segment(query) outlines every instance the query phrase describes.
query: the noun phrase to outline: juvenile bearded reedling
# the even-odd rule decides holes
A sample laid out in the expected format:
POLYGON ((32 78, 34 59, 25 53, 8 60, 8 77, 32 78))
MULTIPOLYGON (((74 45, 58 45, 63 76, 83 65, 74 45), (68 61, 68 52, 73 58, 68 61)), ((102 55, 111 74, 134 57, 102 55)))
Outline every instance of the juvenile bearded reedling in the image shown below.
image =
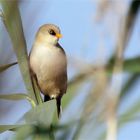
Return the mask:
POLYGON ((42 26, 41 26, 38 31, 36 35, 34 43, 30 53, 29 60, 30 67, 31 71, 31 76, 35 78, 39 89, 40 89, 41 93, 44 94, 44 101, 48 101, 52 99, 56 99, 57 108, 58 116, 59 118, 61 111, 61 99, 64 93, 65 95, 67 88, 67 61, 66 57, 65 52, 61 46, 59 45, 58 40, 63 36, 60 34, 60 30, 56 25, 50 24, 46 24, 42 26))

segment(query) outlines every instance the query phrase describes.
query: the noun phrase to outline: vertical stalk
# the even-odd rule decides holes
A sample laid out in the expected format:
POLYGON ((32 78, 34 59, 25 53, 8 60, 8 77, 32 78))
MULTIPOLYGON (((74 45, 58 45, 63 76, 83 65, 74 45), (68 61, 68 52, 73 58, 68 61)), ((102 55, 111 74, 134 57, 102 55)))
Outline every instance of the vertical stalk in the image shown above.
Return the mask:
POLYGON ((23 30, 22 23, 19 10, 18 8, 18 4, 17 0, 12 0, 14 1, 8 0, 0 0, 0 2, 2 9, 3 13, 1 14, 3 15, 2 18, 6 28, 9 34, 13 47, 14 50, 18 61, 19 66, 25 85, 30 97, 37 103, 37 99, 34 93, 33 86, 31 80, 29 68, 28 61, 28 57, 26 43, 24 36, 23 30))

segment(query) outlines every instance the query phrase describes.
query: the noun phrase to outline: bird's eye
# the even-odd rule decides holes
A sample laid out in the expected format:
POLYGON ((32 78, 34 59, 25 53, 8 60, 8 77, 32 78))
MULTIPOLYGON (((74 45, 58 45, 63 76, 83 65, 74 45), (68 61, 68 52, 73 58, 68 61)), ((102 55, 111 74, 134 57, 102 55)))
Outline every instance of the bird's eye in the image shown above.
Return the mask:
POLYGON ((55 35, 57 34, 53 31, 55 30, 50 29, 52 30, 49 30, 49 33, 54 36, 55 35))

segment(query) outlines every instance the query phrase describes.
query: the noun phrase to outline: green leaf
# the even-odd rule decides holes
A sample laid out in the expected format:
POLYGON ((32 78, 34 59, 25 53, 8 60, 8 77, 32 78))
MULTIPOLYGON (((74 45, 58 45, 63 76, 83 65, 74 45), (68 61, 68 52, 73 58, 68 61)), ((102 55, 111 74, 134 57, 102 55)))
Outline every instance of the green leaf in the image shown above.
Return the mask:
POLYGON ((52 140, 55 138, 51 136, 51 135, 52 132, 61 131, 59 130, 63 131, 67 129, 68 129, 68 125, 52 125, 49 127, 40 125, 40 124, 36 125, 28 125, 19 129, 18 130, 15 138, 13 139, 20 140, 24 140, 28 138, 30 138, 34 140, 34 138, 42 140, 47 140, 48 137, 48 140, 52 139, 50 140, 52 140))
POLYGON ((2 65, 0 67, 0 73, 6 70, 12 66, 16 65, 17 63, 18 62, 14 62, 10 64, 2 65))
MULTIPOLYGON (((124 112, 121 116, 122 119, 128 116, 131 117, 135 116, 139 111, 140 113, 140 104, 139 99, 136 103, 135 101, 135 105, 134 103, 131 107, 130 106, 128 110, 124 112)), ((122 123, 123 123, 123 122, 122 121, 122 123)))
POLYGON ((5 94, 7 95, 2 94, 4 95, 0 94, 0 99, 11 100, 21 100, 29 98, 29 96, 25 94, 21 93, 22 94, 19 93, 15 93, 17 94, 5 94))
POLYGON ((0 125, 0 133, 2 133, 9 130, 10 131, 14 131, 19 128, 22 127, 27 126, 25 125, 0 125))
POLYGON ((120 105, 122 101, 123 102, 126 96, 127 98, 128 96, 129 91, 128 93, 128 91, 134 86, 136 82, 139 78, 139 74, 133 74, 127 81, 124 86, 123 85, 122 91, 120 95, 120 100, 119 98, 120 105))
POLYGON ((36 106, 34 100, 33 100, 26 94, 22 94, 18 93, 20 94, 16 93, 18 94, 12 94, 0 95, 0 99, 11 100, 21 100, 25 99, 29 101, 33 108, 34 107, 36 106))
POLYGON ((39 104, 43 103, 42 97, 41 96, 40 91, 37 85, 37 82, 34 77, 31 77, 32 79, 33 86, 35 95, 37 100, 38 105, 39 104))
MULTIPOLYGON (((123 69, 125 72, 136 73, 140 73, 140 64, 139 66, 140 61, 140 57, 135 57, 137 58, 133 58, 125 60, 124 61, 123 69)), ((112 71, 114 64, 112 60, 107 66, 107 71, 110 73, 112 71)))
POLYGON ((47 125, 47 126, 51 125, 53 118, 56 107, 56 104, 55 100, 51 100, 51 101, 46 102, 39 105, 32 109, 24 115, 23 119, 25 119, 28 124, 34 124, 34 123, 36 124, 40 124, 47 125))
POLYGON ((26 44, 23 32, 22 24, 17 1, 5 0, 1 0, 1 6, 3 11, 3 15, 4 15, 3 21, 11 39, 15 53, 16 53, 17 58, 21 73, 26 87, 30 95, 35 102, 36 102, 36 99, 34 93, 30 76, 30 73, 28 63, 28 56, 27 51, 26 44))
POLYGON ((29 125, 28 125, 24 127, 22 127, 19 129, 18 130, 15 137, 12 139, 19 140, 25 140, 30 136, 32 135, 34 131, 34 127, 29 125))
POLYGON ((136 58, 129 59, 124 61, 124 71, 126 71, 132 73, 140 73, 140 64, 139 66, 140 62, 140 57, 136 57, 136 58))

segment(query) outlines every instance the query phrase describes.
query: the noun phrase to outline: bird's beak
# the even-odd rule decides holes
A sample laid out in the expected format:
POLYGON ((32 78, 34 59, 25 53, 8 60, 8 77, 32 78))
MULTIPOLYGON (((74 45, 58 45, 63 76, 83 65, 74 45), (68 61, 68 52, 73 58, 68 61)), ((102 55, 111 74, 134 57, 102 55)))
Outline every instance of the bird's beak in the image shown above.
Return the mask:
POLYGON ((62 38, 62 34, 56 34, 57 39, 58 38, 62 38))

